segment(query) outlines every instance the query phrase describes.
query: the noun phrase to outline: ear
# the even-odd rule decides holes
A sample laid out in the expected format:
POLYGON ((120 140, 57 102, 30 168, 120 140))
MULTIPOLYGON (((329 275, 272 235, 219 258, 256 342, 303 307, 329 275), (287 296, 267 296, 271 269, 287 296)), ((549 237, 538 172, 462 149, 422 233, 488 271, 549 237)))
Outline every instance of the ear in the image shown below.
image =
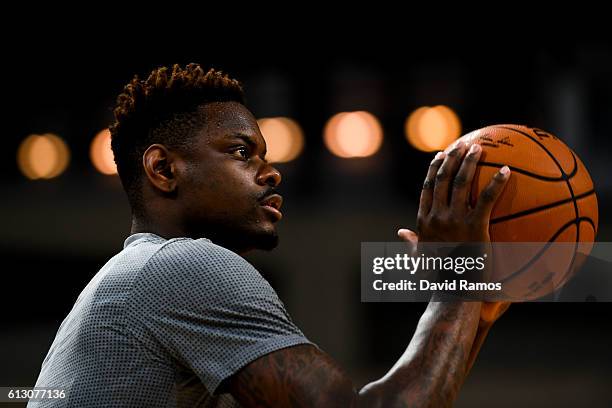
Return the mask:
POLYGON ((146 176, 152 185, 159 190, 165 193, 170 193, 175 191, 177 186, 176 175, 176 169, 175 156, 164 146, 160 144, 153 144, 147 148, 143 155, 143 165, 146 176))

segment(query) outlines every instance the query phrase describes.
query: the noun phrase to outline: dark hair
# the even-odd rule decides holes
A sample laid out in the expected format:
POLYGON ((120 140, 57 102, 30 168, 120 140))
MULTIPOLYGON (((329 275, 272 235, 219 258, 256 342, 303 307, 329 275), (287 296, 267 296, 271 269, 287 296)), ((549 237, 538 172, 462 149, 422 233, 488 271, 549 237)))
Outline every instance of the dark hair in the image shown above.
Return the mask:
POLYGON ((177 64, 173 66, 171 72, 168 67, 162 67, 152 71, 146 80, 140 80, 137 75, 124 87, 123 91, 118 97, 114 112, 115 121, 110 127, 112 138, 111 144, 120 179, 127 194, 133 211, 137 213, 142 210, 140 181, 143 174, 142 155, 151 144, 157 143, 176 148, 184 147, 192 136, 202 127, 204 118, 198 111, 198 107, 206 103, 232 101, 244 104, 244 94, 240 82, 212 69, 206 72, 197 64, 192 63, 183 68, 177 64))

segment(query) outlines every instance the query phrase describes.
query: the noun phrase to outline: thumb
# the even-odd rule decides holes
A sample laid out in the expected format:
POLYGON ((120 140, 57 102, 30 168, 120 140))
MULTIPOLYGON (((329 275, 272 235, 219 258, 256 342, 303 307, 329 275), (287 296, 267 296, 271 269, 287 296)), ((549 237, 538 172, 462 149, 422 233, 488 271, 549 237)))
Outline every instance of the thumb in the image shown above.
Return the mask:
POLYGON ((404 240, 405 241, 410 242, 414 244, 418 243, 418 235, 413 231, 409 229, 400 228, 397 232, 398 237, 404 240))
POLYGON ((418 242, 418 235, 414 232, 411 230, 402 228, 397 231, 397 234, 399 238, 407 242, 409 245, 411 252, 412 252, 416 251, 418 242))

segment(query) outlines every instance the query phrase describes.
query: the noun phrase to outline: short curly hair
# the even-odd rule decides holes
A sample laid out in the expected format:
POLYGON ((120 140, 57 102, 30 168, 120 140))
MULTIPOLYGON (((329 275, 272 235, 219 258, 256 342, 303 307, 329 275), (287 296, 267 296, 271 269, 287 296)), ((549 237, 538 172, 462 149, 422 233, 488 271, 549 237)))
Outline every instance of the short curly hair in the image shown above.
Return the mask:
POLYGON ((111 145, 120 178, 134 212, 138 213, 142 211, 141 188, 141 178, 143 174, 142 157, 147 148, 152 144, 159 143, 171 148, 184 148, 203 126, 206 120, 198 109, 202 105, 213 102, 237 102, 244 105, 244 93, 240 83, 219 71, 212 69, 205 72, 199 64, 191 63, 183 68, 176 63, 172 68, 161 67, 152 71, 146 80, 142 80, 136 75, 124 88, 122 93, 118 96, 114 112, 115 122, 109 127, 111 134, 111 145))

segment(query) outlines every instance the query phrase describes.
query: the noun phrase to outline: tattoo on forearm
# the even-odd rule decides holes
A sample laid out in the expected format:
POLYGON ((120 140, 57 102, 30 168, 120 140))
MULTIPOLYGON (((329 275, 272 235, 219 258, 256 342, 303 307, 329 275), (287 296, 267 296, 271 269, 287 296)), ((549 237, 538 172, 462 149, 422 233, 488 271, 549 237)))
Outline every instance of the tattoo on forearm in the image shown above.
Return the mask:
POLYGON ((245 407, 381 407, 447 407, 451 406, 465 378, 467 363, 478 325, 480 307, 479 303, 448 303, 432 302, 418 324, 417 330, 405 353, 386 377, 367 386, 357 395, 349 378, 330 357, 312 345, 300 345, 277 351, 256 360, 234 375, 227 384, 232 395, 245 407))
POLYGON ((275 352, 261 358, 250 364, 237 375, 230 384, 230 390, 242 405, 250 407, 347 407, 353 406, 356 394, 349 379, 333 360, 313 346, 307 345, 293 347, 275 352))
POLYGON ((434 305, 434 310, 425 314, 408 349, 400 361, 404 362, 403 366, 397 370, 392 381, 397 397, 392 399, 394 407, 444 407, 451 406, 465 378, 465 369, 470 350, 473 343, 478 321, 478 304, 446 303, 434 305))

